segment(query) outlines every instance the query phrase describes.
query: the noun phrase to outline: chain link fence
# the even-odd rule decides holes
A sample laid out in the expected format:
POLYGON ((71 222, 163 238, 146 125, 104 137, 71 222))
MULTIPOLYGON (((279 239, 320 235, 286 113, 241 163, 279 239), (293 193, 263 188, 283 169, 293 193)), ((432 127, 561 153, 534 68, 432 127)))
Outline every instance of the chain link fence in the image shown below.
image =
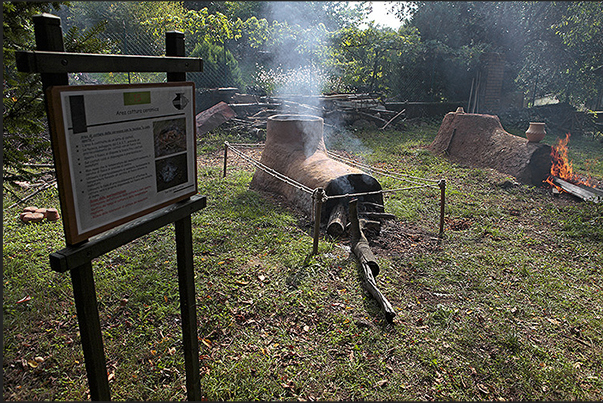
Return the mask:
MULTIPOLYGON (((422 73, 407 73, 394 66, 384 66, 382 70, 375 75, 379 78, 369 83, 371 72, 365 73, 364 78, 365 84, 350 85, 349 72, 346 79, 342 71, 324 68, 323 61, 310 60, 307 56, 301 55, 287 45, 275 51, 267 51, 242 49, 241 44, 234 40, 227 41, 222 45, 212 44, 205 41, 198 43, 191 37, 185 37, 187 57, 201 57, 204 61, 204 71, 196 73, 187 73, 187 79, 194 82, 199 94, 213 88, 236 87, 242 92, 257 95, 293 94, 302 95, 343 92, 389 92, 389 96, 395 95, 396 100, 427 101, 430 97, 424 89, 430 77, 422 73), (379 85, 385 75, 396 77, 390 81, 389 87, 379 85)), ((64 34, 74 28, 81 32, 92 27, 97 21, 108 21, 107 27, 97 34, 98 39, 106 43, 110 52, 115 54, 160 56, 165 54, 165 38, 138 23, 126 20, 115 14, 108 8, 96 7, 93 21, 85 18, 73 18, 73 14, 78 9, 67 6, 57 12, 61 18, 64 34)), ((166 73, 131 73, 82 73, 70 75, 70 84, 130 84, 166 81, 166 73)))

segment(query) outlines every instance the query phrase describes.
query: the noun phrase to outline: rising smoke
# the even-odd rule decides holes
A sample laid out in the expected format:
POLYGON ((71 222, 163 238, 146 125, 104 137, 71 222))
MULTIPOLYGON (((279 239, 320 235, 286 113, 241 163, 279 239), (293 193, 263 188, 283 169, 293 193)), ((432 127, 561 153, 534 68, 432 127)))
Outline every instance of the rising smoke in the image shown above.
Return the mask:
POLYGON ((343 116, 339 113, 326 114, 320 98, 328 83, 328 74, 323 67, 324 48, 331 46, 332 37, 326 27, 326 15, 320 11, 308 13, 302 2, 275 1, 268 3, 267 10, 269 19, 284 22, 295 28, 298 33, 296 40, 286 41, 280 46, 276 47, 269 62, 265 66, 270 72, 274 80, 273 96, 294 101, 303 105, 287 104, 290 108, 287 113, 303 115, 311 114, 323 118, 325 122, 324 133, 325 144, 329 149, 331 145, 337 144, 347 150, 358 153, 371 152, 362 142, 345 128, 343 116), (303 104, 317 109, 310 112, 303 104))
MULTIPOLYGON (((319 107, 316 96, 320 95, 326 81, 326 75, 317 62, 316 56, 322 46, 328 46, 328 30, 315 27, 318 16, 301 12, 303 3, 299 2, 268 2, 268 13, 271 19, 286 23, 295 28, 298 34, 296 40, 287 40, 275 50, 269 67, 275 78, 274 96, 278 97, 289 96, 306 96, 310 106, 319 107)), ((308 112, 299 110, 299 113, 308 112)))

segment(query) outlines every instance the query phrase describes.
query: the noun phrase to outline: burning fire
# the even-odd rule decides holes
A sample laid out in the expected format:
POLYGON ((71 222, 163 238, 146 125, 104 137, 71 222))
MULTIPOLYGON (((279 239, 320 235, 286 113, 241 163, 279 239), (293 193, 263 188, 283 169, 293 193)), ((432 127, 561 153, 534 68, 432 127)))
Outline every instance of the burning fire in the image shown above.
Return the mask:
POLYGON ((552 176, 556 177, 575 184, 582 184, 589 185, 588 181, 584 181, 581 177, 573 173, 572 161, 568 160, 568 150, 567 146, 571 135, 568 131, 564 140, 559 138, 556 145, 553 146, 551 152, 552 164, 549 177, 544 181, 559 190, 564 191, 563 189, 553 183, 552 176))

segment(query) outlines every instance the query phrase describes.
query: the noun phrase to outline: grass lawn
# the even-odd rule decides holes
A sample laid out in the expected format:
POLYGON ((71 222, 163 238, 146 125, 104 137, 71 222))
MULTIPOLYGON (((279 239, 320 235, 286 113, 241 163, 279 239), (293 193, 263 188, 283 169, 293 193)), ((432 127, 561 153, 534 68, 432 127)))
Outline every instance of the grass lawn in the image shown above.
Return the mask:
MULTIPOLYGON (((312 256, 311 218, 289 208, 283 200, 248 190, 254 170, 233 156, 226 178, 222 178, 222 142, 250 141, 218 130, 199 142, 199 193, 207 196, 207 207, 192 216, 202 396, 210 400, 603 400, 603 204, 586 203, 564 193, 554 197, 549 189, 513 184, 512 178, 490 169, 473 169, 454 164, 425 150, 438 130, 440 121, 411 125, 400 131, 362 130, 329 134, 326 140, 329 149, 346 151, 390 171, 447 181, 445 238, 438 243, 439 189, 419 189, 385 196, 385 210, 396 215, 370 243, 382 269, 376 283, 398 314, 389 326, 375 301, 362 286, 361 270, 350 251, 348 239, 321 238, 318 255, 312 256)), ((50 271, 49 254, 64 247, 62 223, 22 224, 18 218, 22 206, 7 208, 17 200, 12 194, 4 193, 3 208, 3 400, 87 400, 89 393, 69 274, 50 271)), ((169 225, 96 259, 93 264, 111 392, 113 400, 186 400, 185 379, 173 225, 169 225)), ((575 169, 603 179, 603 142, 594 138, 571 139, 569 146, 575 169)), ((25 203, 41 207, 59 207, 56 188, 47 189, 25 203)), ((377 176, 384 188, 399 186, 395 180, 377 176)), ((21 197, 27 192, 13 189, 21 197)))

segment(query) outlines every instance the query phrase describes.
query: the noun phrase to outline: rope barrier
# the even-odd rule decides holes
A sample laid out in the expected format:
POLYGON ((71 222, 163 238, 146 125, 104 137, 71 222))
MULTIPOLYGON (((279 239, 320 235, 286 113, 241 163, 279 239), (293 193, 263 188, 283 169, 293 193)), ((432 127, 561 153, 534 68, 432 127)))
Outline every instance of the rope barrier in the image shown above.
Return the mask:
POLYGON ((383 189, 375 191, 370 191, 358 193, 335 195, 329 195, 327 199, 334 199, 348 197, 357 197, 382 193, 388 193, 408 190, 420 188, 433 187, 429 185, 419 185, 417 186, 403 188, 391 189, 383 189))
MULTIPOLYGON (((284 182, 305 192, 315 197, 318 188, 312 189, 253 159, 244 154, 234 146, 225 141, 225 146, 232 150, 242 158, 256 167, 284 182)), ((337 195, 328 195, 324 194, 324 200, 321 202, 325 202, 329 199, 336 199, 350 197, 356 197, 372 195, 383 193, 390 193, 415 189, 424 188, 439 188, 439 185, 422 184, 403 178, 392 175, 382 170, 377 169, 381 174, 412 183, 416 185, 402 188, 390 189, 384 189, 373 191, 354 193, 349 193, 337 195)), ((339 158, 345 161, 356 162, 340 156, 331 152, 327 151, 328 156, 339 158)), ((416 179, 424 180, 432 182, 440 182, 436 180, 421 178, 402 174, 405 176, 416 179)), ((260 146, 262 143, 251 144, 237 143, 237 148, 239 145, 246 146, 260 146)), ((370 168, 368 165, 360 163, 360 164, 370 168)))
MULTIPOLYGON (((249 148, 258 147, 264 147, 265 144, 263 143, 236 143, 236 146, 239 147, 245 147, 249 148)), ((229 147, 234 148, 233 146, 229 144, 229 147)), ((226 143, 228 143, 227 141, 226 143)))
MULTIPOLYGON (((403 191, 422 188, 441 188, 440 215, 440 220, 439 237, 443 237, 444 210, 445 196, 445 182, 443 179, 437 180, 423 178, 402 174, 405 178, 391 174, 381 169, 372 167, 366 164, 360 163, 328 151, 327 155, 336 160, 349 165, 365 168, 364 172, 371 173, 373 171, 392 178, 412 183, 417 185, 403 188, 391 189, 383 189, 375 191, 371 191, 328 196, 321 187, 313 189, 296 181, 248 156, 229 143, 225 141, 224 168, 224 177, 226 173, 227 150, 230 149, 236 154, 257 168, 262 170, 272 176, 298 189, 311 195, 313 201, 315 213, 315 226, 313 254, 317 254, 318 236, 317 222, 320 218, 319 207, 325 202, 330 199, 336 199, 350 197, 356 197, 403 191), (406 178, 409 178, 437 183, 437 185, 432 185, 424 183, 418 183, 406 178)), ((237 143, 237 146, 250 148, 263 146, 265 144, 259 143, 237 143)))
POLYGON ((256 167, 284 182, 309 194, 313 194, 314 190, 309 187, 298 182, 263 164, 247 156, 240 151, 233 147, 227 142, 225 142, 225 145, 239 156, 256 167))
MULTIPOLYGON (((373 167, 363 163, 355 161, 339 155, 327 150, 327 154, 332 158, 348 164, 349 165, 356 166, 361 168, 365 168, 365 172, 370 173, 374 171, 385 176, 400 180, 405 181, 416 184, 418 183, 410 180, 390 173, 386 171, 379 168, 373 167)), ((436 183, 438 183, 439 180, 418 177, 405 174, 398 174, 409 178, 426 181, 436 183)), ((427 185, 430 187, 437 188, 437 185, 427 185)))

